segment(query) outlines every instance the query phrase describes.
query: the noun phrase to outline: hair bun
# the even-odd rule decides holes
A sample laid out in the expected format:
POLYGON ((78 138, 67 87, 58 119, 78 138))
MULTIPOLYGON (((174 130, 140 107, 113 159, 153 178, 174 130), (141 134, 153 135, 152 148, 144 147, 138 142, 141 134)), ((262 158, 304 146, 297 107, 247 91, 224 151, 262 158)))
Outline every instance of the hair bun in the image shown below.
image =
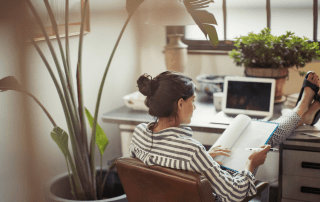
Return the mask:
POLYGON ((152 95, 152 78, 151 76, 147 74, 142 74, 144 75, 141 75, 137 81, 138 86, 139 90, 143 95, 148 96, 152 95))

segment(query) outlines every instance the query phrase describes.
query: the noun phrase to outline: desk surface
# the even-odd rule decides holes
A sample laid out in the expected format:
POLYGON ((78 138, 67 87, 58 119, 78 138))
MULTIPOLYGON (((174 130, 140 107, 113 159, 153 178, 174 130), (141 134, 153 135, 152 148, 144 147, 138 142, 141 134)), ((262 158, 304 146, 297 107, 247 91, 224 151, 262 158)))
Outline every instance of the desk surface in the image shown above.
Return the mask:
MULTIPOLYGON (((213 104, 213 98, 208 96, 204 93, 200 92, 197 92, 196 109, 193 114, 193 116, 190 124, 186 125, 192 128, 193 131, 207 132, 216 133, 222 133, 226 129, 228 125, 216 124, 211 124, 210 121, 213 115, 215 115, 217 112, 213 104)), ((103 114, 102 117, 103 121, 113 123, 124 124, 137 125, 141 123, 149 123, 155 119, 149 115, 147 111, 143 111, 133 110, 125 106, 119 108, 109 112, 103 114)), ((282 104, 274 104, 274 114, 271 120, 277 119, 281 114, 281 110, 283 106, 282 104)))

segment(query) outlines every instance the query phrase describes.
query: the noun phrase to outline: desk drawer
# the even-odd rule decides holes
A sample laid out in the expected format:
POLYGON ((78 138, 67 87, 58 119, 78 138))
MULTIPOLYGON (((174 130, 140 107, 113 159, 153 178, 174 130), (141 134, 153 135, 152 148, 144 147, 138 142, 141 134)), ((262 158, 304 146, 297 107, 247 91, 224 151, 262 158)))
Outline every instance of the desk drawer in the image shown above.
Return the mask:
POLYGON ((281 202, 303 202, 301 201, 288 199, 281 199, 281 202))
POLYGON ((294 199, 304 201, 320 202, 320 179, 318 178, 303 177, 297 176, 287 175, 283 175, 282 178, 282 198, 287 199, 294 199))
POLYGON ((299 151, 295 150, 283 150, 283 174, 292 175, 296 175, 300 176, 311 177, 320 178, 320 153, 316 152, 299 151))

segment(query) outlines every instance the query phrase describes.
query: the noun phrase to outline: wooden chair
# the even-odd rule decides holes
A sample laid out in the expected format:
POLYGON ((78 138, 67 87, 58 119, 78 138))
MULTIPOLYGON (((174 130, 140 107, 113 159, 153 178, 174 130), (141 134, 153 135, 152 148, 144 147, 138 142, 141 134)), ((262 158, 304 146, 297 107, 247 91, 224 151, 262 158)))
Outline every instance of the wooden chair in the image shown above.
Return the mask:
MULTIPOLYGON (((215 198, 208 180, 200 174, 190 171, 186 171, 162 167, 160 166, 148 166, 138 159, 130 157, 122 157, 117 159, 115 164, 126 195, 129 202, 186 202, 190 201, 195 202, 214 202, 215 198)), ((267 182, 256 181, 255 185, 259 194, 268 186, 267 182)), ((251 197, 247 197, 241 202, 247 202, 256 196, 252 196, 251 197)))

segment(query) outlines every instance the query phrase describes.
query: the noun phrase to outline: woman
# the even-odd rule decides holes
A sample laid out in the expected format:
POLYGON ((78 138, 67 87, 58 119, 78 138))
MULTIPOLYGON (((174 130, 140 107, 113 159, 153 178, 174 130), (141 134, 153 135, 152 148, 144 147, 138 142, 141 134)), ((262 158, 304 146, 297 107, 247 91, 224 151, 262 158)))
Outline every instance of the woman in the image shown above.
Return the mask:
MULTIPOLYGON (((255 179, 252 173, 255 168, 264 163, 270 145, 261 146, 262 150, 258 152, 253 152, 247 160, 246 166, 240 171, 235 173, 221 168, 218 162, 215 161, 211 158, 218 155, 230 156, 228 149, 219 146, 207 152, 202 144, 192 138, 192 130, 188 127, 178 127, 182 124, 189 124, 195 107, 194 103, 196 98, 195 85, 190 78, 179 73, 167 71, 160 74, 153 79, 147 74, 141 75, 137 81, 140 92, 147 97, 145 101, 146 106, 149 107, 149 114, 156 117, 156 121, 148 124, 140 124, 135 128, 131 144, 129 150, 132 156, 138 158, 147 165, 158 165, 177 169, 190 170, 204 175, 209 181, 218 201, 240 201, 247 196, 256 195, 256 190, 254 184, 255 179)), ((307 111, 314 95, 307 86, 301 100, 292 113, 282 117, 278 120, 280 124, 272 139, 268 143, 273 145, 279 144, 282 139, 287 136, 293 131, 295 126, 302 123, 307 117, 301 118, 307 111)), ((308 79, 319 86, 317 76, 312 74, 308 79)))

